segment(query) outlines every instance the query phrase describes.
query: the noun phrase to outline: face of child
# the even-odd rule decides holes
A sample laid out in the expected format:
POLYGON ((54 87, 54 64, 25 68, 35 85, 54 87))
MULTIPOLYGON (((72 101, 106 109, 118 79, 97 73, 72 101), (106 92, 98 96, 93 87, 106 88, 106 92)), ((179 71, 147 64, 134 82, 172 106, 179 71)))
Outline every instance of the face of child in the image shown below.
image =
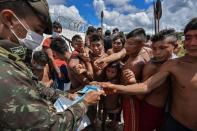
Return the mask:
POLYGON ((108 79, 109 80, 110 80, 116 77, 117 73, 117 69, 115 68, 108 67, 106 70, 106 75, 108 79))
POLYGON ((184 45, 187 52, 187 54, 191 55, 189 56, 197 57, 197 30, 189 30, 185 35, 185 40, 184 45))
POLYGON ((91 49, 96 56, 100 56, 102 53, 103 49, 103 45, 101 41, 96 41, 98 42, 92 42, 91 45, 91 49))
POLYGON ((121 50, 123 47, 123 45, 120 39, 118 39, 114 41, 112 45, 113 50, 116 52, 122 51, 121 50))
POLYGON ((131 37, 132 38, 127 39, 125 45, 125 47, 127 54, 131 54, 138 53, 141 49, 143 46, 144 45, 142 41, 131 37))
POLYGON ((34 60, 32 60, 32 67, 37 70, 43 70, 46 65, 46 63, 42 63, 34 60))
POLYGON ((153 55, 156 60, 161 62, 166 61, 172 57, 173 52, 175 48, 172 42, 171 44, 169 41, 165 41, 165 40, 163 41, 158 41, 152 44, 153 55))
POLYGON ((84 43, 82 39, 77 39, 77 40, 73 42, 73 46, 76 51, 81 52, 84 50, 84 43))

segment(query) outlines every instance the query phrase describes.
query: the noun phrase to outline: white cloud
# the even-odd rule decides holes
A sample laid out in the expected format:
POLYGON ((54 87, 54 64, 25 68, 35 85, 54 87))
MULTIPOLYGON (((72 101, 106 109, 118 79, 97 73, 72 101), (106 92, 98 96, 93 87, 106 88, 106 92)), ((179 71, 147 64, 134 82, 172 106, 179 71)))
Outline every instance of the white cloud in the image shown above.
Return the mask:
POLYGON ((55 21, 59 20, 59 21, 62 25, 64 28, 68 28, 72 30, 81 30, 82 27, 83 29, 86 24, 87 23, 84 18, 80 15, 79 11, 74 5, 70 6, 66 6, 66 0, 48 0, 49 6, 49 10, 53 21, 55 21))
POLYGON ((145 0, 146 3, 150 3, 154 1, 155 0, 145 0))
MULTIPOLYGON (((100 17, 100 14, 101 10, 104 10, 104 21, 106 28, 110 29, 111 28, 117 27, 121 30, 128 32, 135 28, 140 27, 144 28, 148 33, 153 33, 153 7, 151 6, 146 10, 137 9, 136 7, 128 4, 129 0, 119 0, 94 0, 93 3, 95 9, 97 13, 98 17, 100 17), (113 9, 109 8, 110 6, 110 5, 114 5, 113 9), (128 6, 128 9, 125 8, 125 11, 124 8, 124 7, 128 6), (116 5, 118 1, 119 1, 119 5, 116 5)), ((163 9, 163 14, 161 20, 161 29, 168 28, 174 28, 179 31, 183 29, 186 24, 191 18, 196 17, 197 8, 197 4, 196 0, 180 0, 182 1, 174 0, 164 0, 162 1, 163 9)), ((151 2, 154 0, 145 0, 145 2, 151 2)))
POLYGON ((103 1, 105 0, 94 0, 93 4, 97 12, 97 13, 99 17, 99 13, 103 8, 104 12, 104 20, 105 24, 108 29, 114 27, 118 27, 119 29, 127 32, 132 30, 133 28, 145 26, 150 28, 151 22, 151 20, 145 12, 137 12, 141 10, 135 7, 129 6, 133 9, 121 11, 124 7, 128 6, 128 4, 129 0, 126 0, 122 3, 125 3, 125 5, 121 5, 118 10, 118 8, 114 8, 113 10, 109 10, 107 7, 107 4, 103 1), (127 12, 129 13, 124 13, 127 12))
POLYGON ((85 21, 80 15, 78 9, 74 6, 67 7, 63 5, 53 5, 55 6, 51 6, 50 9, 50 13, 51 13, 55 16, 63 16, 63 17, 71 19, 80 21, 84 22, 85 21))
POLYGON ((51 5, 58 5, 65 4, 66 0, 47 0, 50 6, 51 5))
POLYGON ((129 3, 131 0, 105 0, 105 2, 107 5, 111 5, 118 6, 116 7, 122 6, 129 3))

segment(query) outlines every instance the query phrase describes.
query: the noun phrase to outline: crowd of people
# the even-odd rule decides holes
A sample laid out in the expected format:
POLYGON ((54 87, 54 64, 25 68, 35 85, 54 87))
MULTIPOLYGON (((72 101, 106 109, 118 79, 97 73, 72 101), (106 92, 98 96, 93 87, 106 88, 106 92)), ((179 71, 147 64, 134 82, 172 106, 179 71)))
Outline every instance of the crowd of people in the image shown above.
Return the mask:
POLYGON ((0 129, 5 130, 66 130, 73 131, 77 130, 84 115, 86 114, 90 120, 91 124, 83 130, 90 130, 97 131, 99 120, 103 131, 106 126, 113 131, 120 130, 118 126, 121 121, 121 112, 123 112, 124 131, 193 131, 197 130, 197 105, 195 101, 197 95, 197 18, 194 18, 186 25, 183 33, 185 38, 182 42, 185 49, 185 54, 181 58, 178 54, 180 49, 180 38, 174 28, 165 29, 150 37, 143 28, 131 29, 130 33, 125 33, 116 28, 111 32, 109 29, 104 32, 102 28, 96 28, 92 26, 87 28, 85 39, 78 34, 74 35, 71 40, 62 35, 62 24, 56 21, 52 23, 50 18, 48 5, 46 0, 30 1, 32 0, 2 0, 0 3, 0 92, 0 110, 1 114, 0 121, 0 129), (66 97, 73 100, 80 95, 77 93, 87 85, 94 85, 99 87, 103 90, 94 91, 87 93, 83 99, 70 107, 63 112, 57 113, 53 105, 56 100, 60 97, 66 97), (44 40, 43 33, 51 35, 44 40))

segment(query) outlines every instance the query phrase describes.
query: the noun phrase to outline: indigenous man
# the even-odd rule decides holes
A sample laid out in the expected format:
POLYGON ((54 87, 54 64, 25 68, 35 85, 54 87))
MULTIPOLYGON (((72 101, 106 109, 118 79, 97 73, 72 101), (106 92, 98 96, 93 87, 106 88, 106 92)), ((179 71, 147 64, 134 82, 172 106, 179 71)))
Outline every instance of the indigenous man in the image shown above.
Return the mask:
POLYGON ((112 48, 107 51, 107 54, 110 55, 114 53, 118 53, 119 52, 123 49, 125 41, 124 38, 120 37, 121 36, 117 36, 113 38, 112 43, 112 48))
POLYGON ((83 41, 81 36, 79 35, 74 35, 72 39, 72 46, 74 47, 75 51, 73 51, 69 61, 69 74, 71 82, 71 92, 74 92, 80 89, 84 86, 86 85, 93 80, 93 72, 92 67, 89 56, 90 49, 86 47, 83 41))
POLYGON ((184 30, 185 40, 184 44, 186 51, 186 55, 180 58, 170 60, 160 67, 160 71, 148 79, 143 83, 125 86, 119 85, 108 84, 104 84, 101 86, 113 89, 113 91, 119 91, 132 94, 144 94, 148 93, 162 85, 169 76, 171 77, 172 93, 171 108, 170 112, 165 121, 163 125, 162 131, 188 131, 197 130, 197 104, 195 100, 197 99, 197 43, 197 18, 194 18, 187 24, 184 30))
MULTIPOLYGON (((137 79, 138 82, 142 80, 142 71, 145 64, 146 63, 150 60, 150 56, 148 51, 143 48, 146 41, 146 35, 144 29, 140 28, 137 28, 130 32, 126 37, 125 49, 122 49, 119 53, 115 53, 105 58, 99 60, 95 62, 96 66, 98 61, 99 65, 98 63, 99 67, 101 62, 101 66, 105 64, 105 62, 110 62, 114 60, 121 59, 122 59, 125 64, 125 66, 123 70, 123 79, 122 84, 126 85, 135 83, 137 79), (131 79, 131 81, 128 80, 131 79)), ((132 100, 130 96, 124 96, 123 102, 123 111, 124 119, 125 123, 124 128, 125 131, 130 131, 132 128, 132 131, 136 131, 138 129, 139 119, 136 118, 139 118, 139 103, 137 99, 133 98, 132 100)))
MULTIPOLYGON (((168 93, 168 88, 169 82, 165 82, 155 90, 144 96, 142 102, 141 100, 140 113, 140 121, 139 125, 140 131, 152 131, 156 129, 159 129, 163 123, 164 119, 164 110, 165 110, 164 106, 165 106, 168 93)), ((149 77, 158 72, 158 71, 162 65, 162 64, 168 60, 173 58, 173 54, 174 50, 178 47, 176 34, 174 29, 167 29, 161 31, 157 34, 153 36, 151 40, 152 42, 153 57, 145 66, 143 70, 143 81, 147 80, 149 77)))

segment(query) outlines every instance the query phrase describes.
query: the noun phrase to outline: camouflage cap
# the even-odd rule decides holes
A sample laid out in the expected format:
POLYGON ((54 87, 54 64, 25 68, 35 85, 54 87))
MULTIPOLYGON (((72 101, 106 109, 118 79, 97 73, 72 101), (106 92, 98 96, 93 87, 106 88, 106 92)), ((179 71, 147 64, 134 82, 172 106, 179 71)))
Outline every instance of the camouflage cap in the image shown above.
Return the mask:
MULTIPOLYGON (((46 28, 44 32, 44 33, 48 34, 52 34, 52 23, 49 12, 49 7, 47 1, 48 0, 20 0, 22 1, 27 2, 28 5, 32 8, 35 13, 44 23, 47 27, 46 28)), ((0 0, 0 2, 6 2, 19 1, 19 0, 0 0)))
POLYGON ((29 4, 33 9, 36 13, 37 15, 47 26, 46 30, 43 32, 47 34, 52 34, 52 23, 51 18, 49 12, 49 8, 48 4, 46 0, 27 0, 27 4, 28 2, 29 4))

